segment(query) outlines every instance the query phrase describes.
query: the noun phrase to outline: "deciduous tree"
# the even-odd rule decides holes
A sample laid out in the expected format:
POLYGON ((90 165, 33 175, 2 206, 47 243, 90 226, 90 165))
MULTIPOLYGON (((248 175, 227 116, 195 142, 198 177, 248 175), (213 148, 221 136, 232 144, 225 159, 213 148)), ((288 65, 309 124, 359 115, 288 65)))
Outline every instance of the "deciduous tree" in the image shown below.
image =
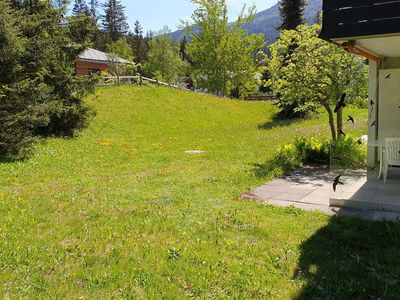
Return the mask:
POLYGON ((170 32, 168 28, 164 28, 158 35, 152 38, 149 42, 149 46, 148 59, 145 68, 146 72, 150 74, 160 81, 164 81, 171 84, 177 83, 180 77, 185 76, 186 63, 180 59, 178 45, 172 41, 169 35, 170 32))
MULTIPOLYGON (((298 100, 300 110, 306 110, 316 105, 321 106, 325 109, 329 117, 329 123, 333 140, 337 139, 337 130, 333 108, 343 93, 347 93, 347 103, 355 101, 357 97, 367 100, 367 83, 368 77, 367 68, 362 59, 350 54, 333 44, 318 38, 320 27, 316 25, 310 27, 303 25, 294 30, 283 31, 278 41, 270 47, 272 55, 269 65, 269 70, 272 77, 271 82, 274 91, 280 94, 281 100, 290 103, 298 100), (289 59, 285 54, 294 42, 296 43, 296 48, 292 50, 289 59)), ((341 109, 340 109, 337 117, 340 126, 341 109)))
POLYGON ((188 53, 193 63, 193 74, 196 79, 198 87, 220 95, 226 95, 235 89, 239 89, 241 94, 257 89, 255 76, 258 71, 259 53, 261 53, 265 43, 263 35, 252 35, 250 37, 242 27, 243 24, 252 20, 255 12, 255 8, 251 7, 247 14, 242 10, 237 20, 232 24, 228 24, 227 6, 225 0, 192 0, 193 3, 198 5, 192 16, 194 25, 199 29, 198 33, 192 32, 191 37, 192 42, 187 46, 188 53))

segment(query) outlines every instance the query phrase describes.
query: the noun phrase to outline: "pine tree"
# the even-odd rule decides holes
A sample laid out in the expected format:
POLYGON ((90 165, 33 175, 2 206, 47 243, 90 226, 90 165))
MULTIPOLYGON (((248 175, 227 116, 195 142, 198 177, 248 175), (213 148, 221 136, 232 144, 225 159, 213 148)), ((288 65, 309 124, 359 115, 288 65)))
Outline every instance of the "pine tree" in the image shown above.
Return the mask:
POLYGON ((291 30, 296 29, 298 25, 304 24, 305 21, 303 17, 304 13, 305 5, 306 4, 305 0, 280 0, 280 13, 282 22, 279 29, 284 30, 291 30))
POLYGON ((138 63, 143 64, 145 61, 147 56, 148 48, 146 44, 146 42, 143 36, 143 29, 139 21, 137 20, 134 25, 134 29, 133 34, 131 39, 131 43, 135 56, 137 64, 138 63))
POLYGON ((90 11, 88 6, 87 5, 85 0, 75 0, 74 3, 73 9, 72 10, 72 14, 75 16, 82 15, 82 14, 86 15, 90 15, 90 11))
POLYGON ((134 32, 135 36, 143 38, 143 28, 140 23, 137 19, 134 25, 134 32))
MULTIPOLYGON (((36 136, 53 135, 73 135, 74 131, 86 125, 88 109, 83 105, 81 98, 91 84, 88 79, 74 76, 74 63, 79 54, 84 50, 85 44, 76 42, 71 38, 76 27, 63 16, 62 10, 54 8, 48 1, 34 0, 27 1, 13 1, 9 7, 5 1, 0 1, 0 116, 0 159, 12 159, 24 157, 30 145, 36 136)), ((81 19, 85 17, 80 16, 75 18, 81 19)), ((91 34, 87 29, 86 34, 91 34)))
POLYGON ((186 34, 180 42, 180 56, 182 60, 186 61, 187 59, 186 49, 187 41, 186 34))
POLYGON ((124 35, 126 35, 129 29, 129 27, 127 23, 127 19, 124 12, 125 8, 119 0, 108 0, 104 5, 104 14, 102 17, 102 26, 104 31, 109 35, 110 39, 114 42, 124 35))
POLYGON ((92 17, 94 21, 94 24, 97 24, 99 18, 97 10, 98 10, 98 0, 90 0, 90 14, 92 17))

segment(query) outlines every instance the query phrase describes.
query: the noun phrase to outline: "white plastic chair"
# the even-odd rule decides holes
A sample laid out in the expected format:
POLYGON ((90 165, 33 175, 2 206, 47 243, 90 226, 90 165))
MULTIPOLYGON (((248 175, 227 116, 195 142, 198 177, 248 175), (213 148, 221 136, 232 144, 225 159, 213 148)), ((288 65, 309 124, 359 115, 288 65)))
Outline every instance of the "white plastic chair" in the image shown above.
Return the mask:
POLYGON ((400 166, 400 138, 386 138, 385 141, 385 149, 384 170, 384 181, 386 184, 386 182, 389 166, 400 166))

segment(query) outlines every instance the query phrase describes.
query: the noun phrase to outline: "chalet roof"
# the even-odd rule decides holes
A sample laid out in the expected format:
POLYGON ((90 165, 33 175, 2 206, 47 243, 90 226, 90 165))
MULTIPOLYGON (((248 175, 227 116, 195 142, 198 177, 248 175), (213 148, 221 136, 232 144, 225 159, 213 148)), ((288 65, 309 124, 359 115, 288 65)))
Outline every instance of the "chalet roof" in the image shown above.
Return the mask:
POLYGON ((107 53, 91 48, 87 48, 78 58, 78 60, 90 61, 97 62, 109 63, 113 61, 118 63, 125 64, 132 64, 129 61, 121 58, 117 57, 113 59, 111 55, 107 53))

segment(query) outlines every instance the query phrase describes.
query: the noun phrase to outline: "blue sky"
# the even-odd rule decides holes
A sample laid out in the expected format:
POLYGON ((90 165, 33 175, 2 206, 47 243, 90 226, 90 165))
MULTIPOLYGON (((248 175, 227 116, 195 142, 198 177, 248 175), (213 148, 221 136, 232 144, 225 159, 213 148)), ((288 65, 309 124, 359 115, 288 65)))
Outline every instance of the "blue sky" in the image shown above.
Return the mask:
MULTIPOLYGON (((135 21, 137 19, 141 22, 145 32, 150 30, 157 31, 161 29, 164 25, 168 25, 169 28, 174 31, 180 23, 179 19, 190 20, 191 15, 196 6, 192 4, 189 0, 121 0, 124 6, 126 6, 126 13, 128 17, 129 26, 132 28, 135 21)), ((244 4, 250 5, 255 4, 258 12, 266 9, 277 3, 277 0, 227 0, 229 11, 229 16, 232 21, 237 15, 244 4)))

